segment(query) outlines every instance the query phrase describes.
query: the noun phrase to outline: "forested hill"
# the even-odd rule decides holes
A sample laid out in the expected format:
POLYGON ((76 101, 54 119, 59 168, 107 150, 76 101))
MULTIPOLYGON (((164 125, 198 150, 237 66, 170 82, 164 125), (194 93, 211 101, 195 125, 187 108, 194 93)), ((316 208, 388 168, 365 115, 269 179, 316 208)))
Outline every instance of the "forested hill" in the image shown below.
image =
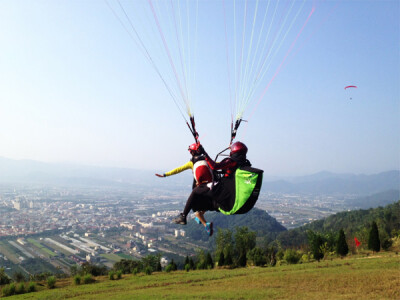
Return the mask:
MULTIPOLYGON (((257 208, 254 208, 246 214, 240 215, 235 215, 227 216, 221 213, 213 212, 207 212, 205 215, 207 222, 214 222, 214 233, 215 231, 214 239, 219 227, 220 229, 229 229, 233 231, 236 227, 240 227, 244 226, 248 227, 251 231, 255 231, 257 233, 257 237, 262 237, 270 241, 274 240, 280 232, 288 230, 266 212, 257 208)), ((188 219, 188 223, 185 228, 188 237, 198 240, 203 240, 205 241, 210 240, 203 227, 192 220, 188 219)))
POLYGON ((298 228, 283 232, 276 239, 281 243, 283 247, 298 247, 307 243, 307 230, 310 230, 322 233, 326 233, 330 232, 337 233, 341 228, 349 238, 355 236, 360 240, 366 240, 368 235, 368 231, 373 221, 376 221, 379 228, 380 239, 385 238, 390 235, 392 230, 400 230, 400 201, 397 202, 383 207, 379 207, 374 209, 349 211, 350 212, 341 212, 323 219, 311 223, 298 228))

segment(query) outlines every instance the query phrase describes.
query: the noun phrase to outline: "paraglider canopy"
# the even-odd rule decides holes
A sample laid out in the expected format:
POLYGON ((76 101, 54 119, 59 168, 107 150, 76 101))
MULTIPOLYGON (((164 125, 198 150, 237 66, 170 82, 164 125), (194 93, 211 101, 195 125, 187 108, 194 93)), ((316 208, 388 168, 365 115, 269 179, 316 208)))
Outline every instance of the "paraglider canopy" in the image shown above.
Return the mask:
MULTIPOLYGON (((346 90, 350 88, 352 89, 353 88, 357 88, 357 86, 353 85, 347 85, 349 86, 345 86, 344 89, 346 90)), ((352 97, 350 97, 350 100, 352 100, 352 97)))

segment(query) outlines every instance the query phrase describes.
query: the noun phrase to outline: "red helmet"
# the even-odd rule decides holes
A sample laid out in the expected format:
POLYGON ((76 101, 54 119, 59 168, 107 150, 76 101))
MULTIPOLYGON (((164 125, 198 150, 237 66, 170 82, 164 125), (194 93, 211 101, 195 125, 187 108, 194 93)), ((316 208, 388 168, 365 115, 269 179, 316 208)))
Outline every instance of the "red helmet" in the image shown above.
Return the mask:
POLYGON ((235 142, 235 143, 231 145, 230 149, 231 149, 230 155, 236 154, 240 154, 245 155, 247 154, 248 149, 245 144, 244 144, 240 142, 235 142))
POLYGON ((195 154, 197 151, 199 147, 199 144, 197 143, 193 143, 195 144, 191 144, 188 149, 188 150, 191 154, 195 154))

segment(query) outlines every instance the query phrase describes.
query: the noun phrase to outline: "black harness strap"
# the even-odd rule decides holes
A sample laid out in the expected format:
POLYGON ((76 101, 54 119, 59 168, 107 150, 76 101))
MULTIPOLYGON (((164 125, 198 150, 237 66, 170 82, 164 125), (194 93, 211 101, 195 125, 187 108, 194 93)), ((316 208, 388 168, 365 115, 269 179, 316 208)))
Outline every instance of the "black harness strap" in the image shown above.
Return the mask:
POLYGON ((195 125, 194 116, 191 116, 190 119, 191 124, 189 124, 186 120, 186 123, 194 138, 196 143, 198 143, 198 139, 199 135, 196 130, 195 125))

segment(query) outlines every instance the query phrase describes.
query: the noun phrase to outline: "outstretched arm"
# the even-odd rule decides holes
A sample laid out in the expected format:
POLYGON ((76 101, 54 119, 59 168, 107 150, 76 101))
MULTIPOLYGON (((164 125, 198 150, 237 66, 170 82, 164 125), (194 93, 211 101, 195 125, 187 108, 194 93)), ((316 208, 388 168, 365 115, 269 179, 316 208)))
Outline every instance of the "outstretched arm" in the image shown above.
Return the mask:
POLYGON ((164 176, 169 176, 177 174, 188 169, 193 169, 193 165, 192 161, 190 161, 185 164, 168 172, 164 173, 164 176))

